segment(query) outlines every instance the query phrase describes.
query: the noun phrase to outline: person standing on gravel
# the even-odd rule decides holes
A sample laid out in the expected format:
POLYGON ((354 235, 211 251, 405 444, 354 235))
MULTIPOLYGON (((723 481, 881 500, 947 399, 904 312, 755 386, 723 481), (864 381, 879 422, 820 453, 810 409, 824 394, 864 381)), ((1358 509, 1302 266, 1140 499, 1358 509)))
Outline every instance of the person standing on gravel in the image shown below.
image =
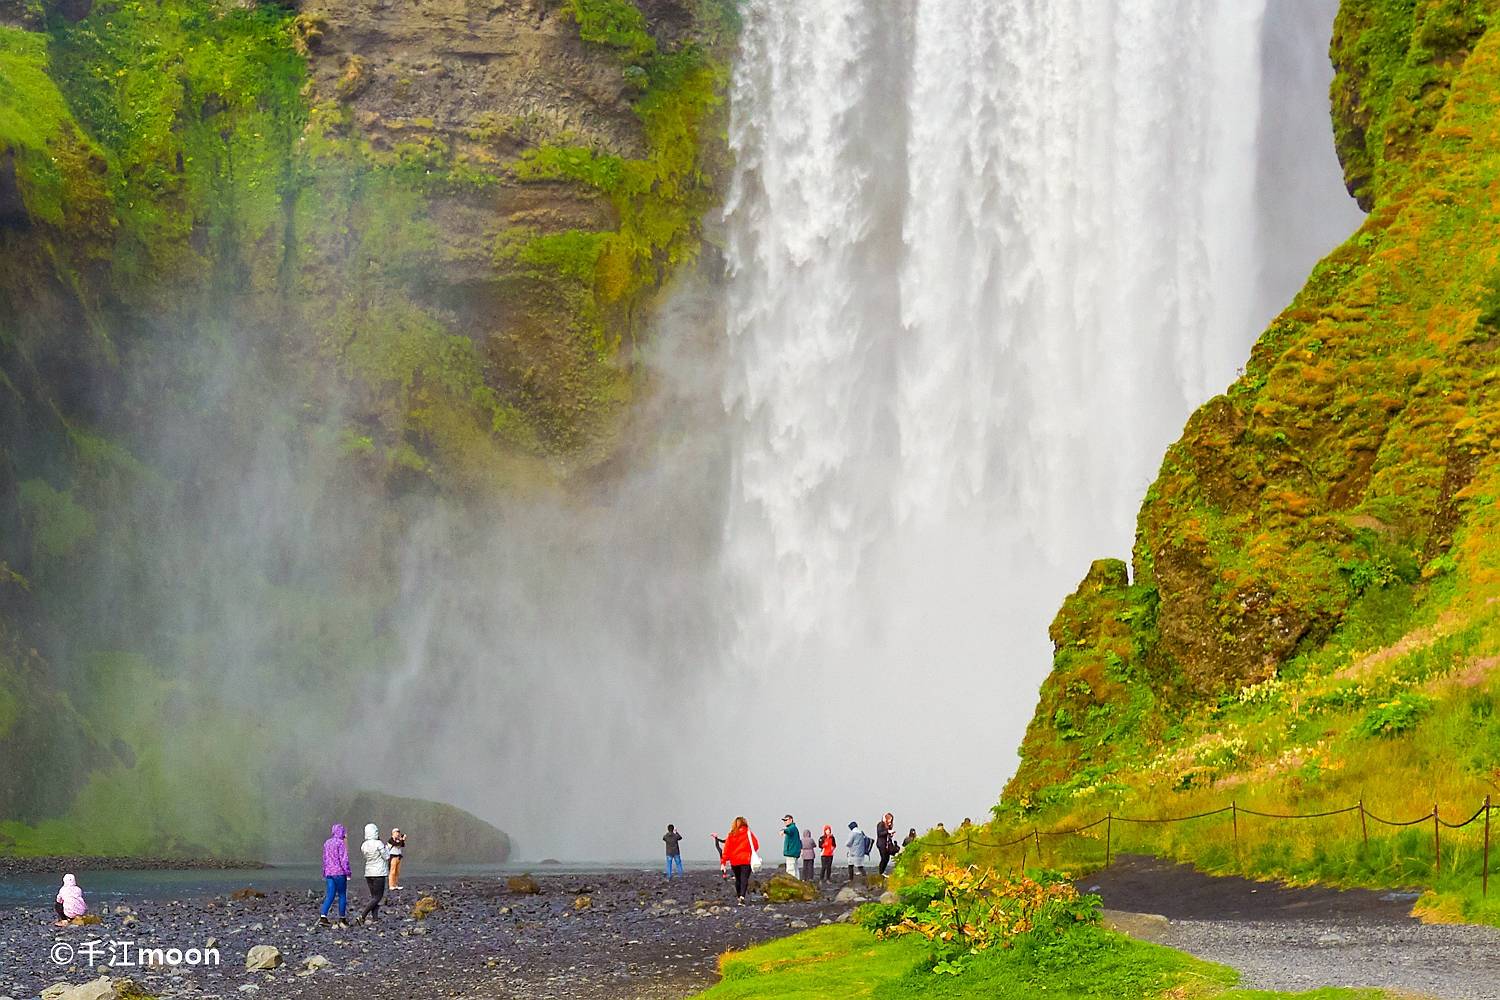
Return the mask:
POLYGON ((825 825, 819 843, 821 851, 821 882, 831 882, 831 876, 833 860, 836 847, 836 839, 832 833, 830 825, 825 825))
POLYGON ((783 853, 787 875, 797 878, 797 863, 802 850, 801 836, 792 816, 788 814, 783 818, 784 826, 784 838, 783 853))
POLYGON ((404 851, 406 844, 406 835, 398 828, 392 828, 391 835, 387 842, 389 858, 388 890, 401 890, 399 874, 404 858, 404 851))
POLYGON ((880 856, 880 861, 878 871, 881 876, 885 876, 891 857, 900 852, 893 831, 894 818, 892 814, 888 812, 877 825, 876 834, 876 846, 880 856))
POLYGON ((851 883, 854 879, 857 867, 861 877, 867 873, 865 867, 872 842, 860 827, 857 821, 850 821, 848 825, 851 834, 846 844, 846 851, 848 859, 848 878, 851 883))
POLYGON ((733 871, 736 895, 739 903, 743 905, 748 890, 751 872, 758 856, 759 841, 750 829, 745 817, 736 817, 724 844, 723 858, 733 871))
POLYGON ((721 838, 717 833, 711 834, 720 862, 721 878, 726 879, 729 877, 729 868, 725 856, 725 846, 726 842, 725 838, 721 838))
POLYGON ((666 852, 666 877, 670 880, 673 876, 674 864, 677 875, 683 875, 683 869, 680 851, 681 834, 676 831, 673 824, 668 824, 663 839, 666 852))
POLYGON ((801 849, 800 853, 801 865, 801 879, 810 882, 814 880, 814 864, 817 853, 817 848, 810 828, 802 828, 801 833, 801 849))
POLYGON ((361 922, 379 922, 379 907, 386 888, 389 871, 390 849, 380 838, 378 827, 373 822, 364 827, 365 840, 360 847, 364 858, 364 872, 371 899, 359 918, 361 922))
POLYGON ((337 897, 340 924, 346 927, 347 895, 347 884, 351 871, 347 847, 345 826, 336 823, 331 826, 331 835, 323 844, 323 870, 326 886, 326 894, 320 913, 319 922, 326 927, 330 923, 328 914, 333 902, 337 897))

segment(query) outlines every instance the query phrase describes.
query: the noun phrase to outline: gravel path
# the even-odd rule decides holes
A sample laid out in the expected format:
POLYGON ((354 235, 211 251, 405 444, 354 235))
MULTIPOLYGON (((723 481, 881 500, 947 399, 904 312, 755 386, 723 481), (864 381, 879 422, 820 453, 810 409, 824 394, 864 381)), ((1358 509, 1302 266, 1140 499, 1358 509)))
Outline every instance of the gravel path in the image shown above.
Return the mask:
POLYGON ((1081 889, 1098 892, 1111 912, 1110 920, 1124 932, 1239 969, 1245 987, 1299 991, 1323 986, 1378 987, 1450 1000, 1500 1000, 1500 930, 1488 927, 1425 925, 1408 916, 1415 893, 1295 888, 1240 879, 1208 877, 1189 867, 1131 855, 1078 883, 1081 889))

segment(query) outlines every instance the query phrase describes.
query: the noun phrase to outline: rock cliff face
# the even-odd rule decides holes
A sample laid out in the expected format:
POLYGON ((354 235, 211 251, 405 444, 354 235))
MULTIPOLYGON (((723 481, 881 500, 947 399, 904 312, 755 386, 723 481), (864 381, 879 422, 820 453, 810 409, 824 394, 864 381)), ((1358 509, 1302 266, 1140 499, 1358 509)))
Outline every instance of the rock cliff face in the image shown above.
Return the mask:
POLYGON ((661 290, 696 257, 724 155, 718 122, 734 5, 711 0, 519 0, 277 4, 216 0, 0 1, 0 756, 31 763, 0 781, 0 849, 149 850, 136 836, 173 823, 171 850, 256 853, 272 820, 256 791, 314 751, 266 739, 235 707, 297 700, 311 678, 331 693, 325 712, 347 712, 360 665, 381 661, 399 570, 393 554, 415 508, 446 507, 462 517, 495 517, 514 496, 562 488, 608 464, 638 388, 633 365, 661 290), (164 815, 172 800, 197 804, 188 817, 164 815), (205 766, 226 777, 207 785, 191 773, 205 766), (233 635, 240 617, 258 622, 253 634, 233 635), (193 817, 217 813, 228 834, 193 817))
MULTIPOLYGON (((1471 687, 1488 689, 1500 634, 1493 607, 1500 549, 1488 530, 1500 482, 1500 262, 1494 200, 1500 169, 1500 46, 1492 4, 1478 0, 1345 0, 1332 39, 1334 128, 1350 189, 1370 213, 1363 228, 1317 267, 1300 295, 1260 338, 1239 381, 1194 414, 1143 501, 1129 579, 1122 563, 1097 564, 1052 626, 1057 655, 1001 811, 1075 802, 1080 791, 1120 782, 1137 789, 1202 786, 1173 756, 1185 741, 1229 726, 1226 706, 1283 699, 1290 718, 1312 702, 1356 713, 1373 701, 1480 663, 1471 687), (1380 678, 1351 703, 1316 702, 1381 648, 1380 678), (1435 637, 1464 637, 1432 660, 1435 637)), ((1226 773, 1271 768, 1278 754, 1356 759, 1369 751, 1353 731, 1341 742, 1352 715, 1317 733, 1327 746, 1316 752, 1283 734, 1247 743, 1226 773)), ((1468 793, 1489 764, 1452 779, 1468 793)))

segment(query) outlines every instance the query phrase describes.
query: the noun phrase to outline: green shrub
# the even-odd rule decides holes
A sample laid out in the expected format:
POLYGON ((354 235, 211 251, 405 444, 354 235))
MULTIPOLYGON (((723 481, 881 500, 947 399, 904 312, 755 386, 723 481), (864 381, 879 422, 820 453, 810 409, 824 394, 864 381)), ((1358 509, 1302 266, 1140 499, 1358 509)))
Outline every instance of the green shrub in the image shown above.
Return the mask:
POLYGON ((1417 725, 1434 704, 1434 698, 1413 692, 1404 692, 1372 708, 1355 727, 1355 732, 1361 736, 1370 737, 1380 736, 1387 737, 1398 735, 1409 731, 1417 725))

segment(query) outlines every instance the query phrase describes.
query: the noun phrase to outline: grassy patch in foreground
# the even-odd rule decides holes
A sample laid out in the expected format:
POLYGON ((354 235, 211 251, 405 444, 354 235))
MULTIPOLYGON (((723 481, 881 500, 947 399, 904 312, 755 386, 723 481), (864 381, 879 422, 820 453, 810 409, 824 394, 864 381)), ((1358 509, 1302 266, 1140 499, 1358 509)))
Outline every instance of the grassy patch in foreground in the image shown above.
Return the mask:
MULTIPOLYGON (((835 996, 843 1000, 944 1000, 1036 996, 1041 989, 1052 1000, 1079 998, 1214 998, 1218 1000, 1274 1000, 1294 994, 1233 989, 1238 974, 1228 968, 1203 962, 1175 950, 1136 941, 1096 927, 1082 927, 1045 944, 1027 943, 1012 949, 995 949, 974 958, 961 976, 937 975, 928 970, 925 941, 910 937, 882 940, 852 925, 830 925, 720 958, 722 982, 699 996, 712 1000, 816 1000, 835 996)), ((1355 1000, 1384 996, 1378 991, 1328 990, 1296 995, 1307 1000, 1355 1000)))

